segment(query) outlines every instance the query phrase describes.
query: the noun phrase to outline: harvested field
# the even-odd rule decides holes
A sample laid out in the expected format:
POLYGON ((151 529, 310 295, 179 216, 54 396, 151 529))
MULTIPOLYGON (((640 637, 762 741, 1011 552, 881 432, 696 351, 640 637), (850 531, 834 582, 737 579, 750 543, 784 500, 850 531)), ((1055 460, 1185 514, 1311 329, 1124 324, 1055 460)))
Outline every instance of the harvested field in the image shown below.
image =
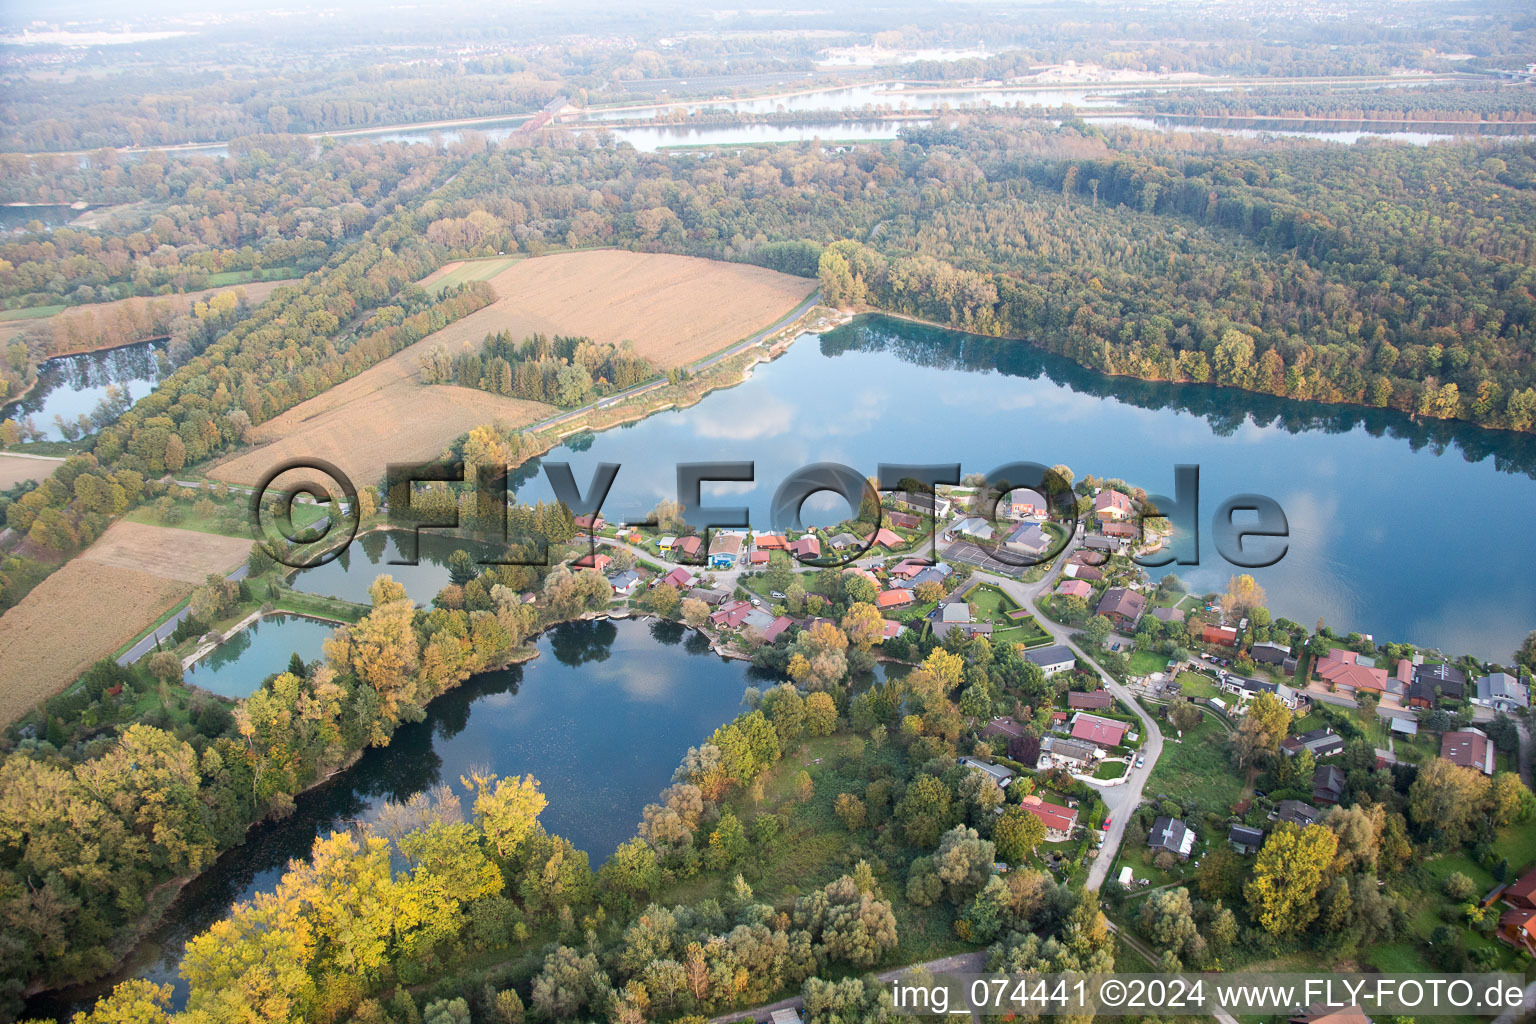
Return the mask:
POLYGON ((453 386, 421 386, 399 381, 379 391, 363 392, 356 386, 362 378, 355 378, 259 427, 254 433, 256 440, 272 439, 272 443, 218 465, 207 475, 226 482, 254 485, 276 464, 295 457, 321 458, 338 466, 359 487, 381 483, 388 463, 431 460, 473 427, 497 422, 516 427, 532 423, 559 412, 554 407, 453 386), (306 420, 296 416, 301 410, 312 413, 306 420))
POLYGON ((90 548, 44 580, 17 605, 0 617, 0 723, 11 723, 31 707, 67 686, 89 665, 109 655, 144 630, 189 593, 209 572, 230 570, 248 554, 248 541, 119 521, 90 548))
MULTIPOLYGON (((258 427, 253 439, 268 446, 218 465, 208 475, 232 483, 252 484, 284 458, 310 454, 337 463, 358 486, 379 481, 387 462, 433 457, 472 426, 498 420, 517 426, 557 413, 553 407, 495 396, 472 389, 420 385, 421 368, 439 346, 455 352, 479 347, 487 334, 506 329, 518 338, 537 332, 582 335, 616 343, 627 340, 663 368, 686 364, 741 341, 788 313, 814 289, 815 282, 754 267, 680 256, 603 250, 517 260, 490 280, 498 301, 258 427)), ((423 280, 426 285, 456 271, 446 267, 423 280)))
POLYGON ((12 454, 0 453, 0 491, 9 488, 20 482, 28 480, 40 481, 48 477, 63 460, 37 457, 24 457, 12 454))
POLYGON ((509 268, 517 261, 518 257, 496 257, 486 259, 454 262, 446 264, 420 282, 422 287, 431 293, 438 294, 446 288, 474 281, 489 280, 509 268))

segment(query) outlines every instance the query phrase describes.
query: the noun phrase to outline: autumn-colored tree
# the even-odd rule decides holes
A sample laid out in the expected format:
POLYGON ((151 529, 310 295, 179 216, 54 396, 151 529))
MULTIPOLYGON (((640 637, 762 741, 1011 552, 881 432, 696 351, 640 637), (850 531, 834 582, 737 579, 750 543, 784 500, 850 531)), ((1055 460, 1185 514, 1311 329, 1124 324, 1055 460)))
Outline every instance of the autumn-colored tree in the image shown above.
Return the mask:
POLYGON ((1301 932, 1318 914, 1317 896, 1337 852, 1338 840, 1334 833, 1322 825, 1309 825, 1301 829, 1291 823, 1282 823, 1270 834, 1255 861, 1252 878, 1244 888, 1251 914, 1265 930, 1276 936, 1290 936, 1301 932))

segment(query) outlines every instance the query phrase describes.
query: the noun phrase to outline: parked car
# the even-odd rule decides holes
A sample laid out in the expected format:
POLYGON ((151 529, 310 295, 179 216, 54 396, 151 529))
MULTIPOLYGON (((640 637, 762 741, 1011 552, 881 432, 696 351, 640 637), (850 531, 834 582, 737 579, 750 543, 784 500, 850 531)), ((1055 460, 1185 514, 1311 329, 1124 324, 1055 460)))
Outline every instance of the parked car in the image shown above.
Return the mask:
POLYGON ((777 600, 786 600, 786 594, 775 590, 770 592, 770 598, 777 600))
POLYGON ((1138 757, 1136 760, 1136 767, 1140 768, 1145 766, 1145 757, 1138 757))

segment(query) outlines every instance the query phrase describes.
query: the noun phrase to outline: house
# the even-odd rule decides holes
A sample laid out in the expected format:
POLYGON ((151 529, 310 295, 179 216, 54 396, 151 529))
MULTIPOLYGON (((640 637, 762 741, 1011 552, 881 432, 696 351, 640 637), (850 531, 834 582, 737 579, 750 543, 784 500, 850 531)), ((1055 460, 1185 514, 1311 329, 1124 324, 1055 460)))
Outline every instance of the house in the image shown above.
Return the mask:
POLYGON ((1115 747, 1121 745, 1130 728, 1128 723, 1095 715, 1080 711, 1071 717, 1071 737, 1103 747, 1115 747))
POLYGON ((859 546, 861 542, 859 538, 847 532, 841 532, 831 537, 829 541, 830 546, 835 550, 845 550, 859 546))
POLYGON ((1234 628, 1219 626, 1212 624, 1206 624, 1203 629, 1201 637, 1202 641, 1208 644, 1213 644, 1231 647, 1236 645, 1237 637, 1237 632, 1234 628))
POLYGON ((700 557, 703 544, 702 539, 696 536, 678 538, 672 549, 674 557, 679 560, 695 560, 700 557))
POLYGON ((786 536, 780 534, 766 533, 755 533, 754 538, 754 545, 756 549, 762 551, 789 550, 789 542, 786 536))
POLYGON ((1041 739, 1041 762, 1037 767, 1048 768, 1058 762, 1064 763, 1068 766, 1087 766, 1102 755, 1102 751, 1091 743, 1060 736, 1048 736, 1041 739))
POLYGON ((632 569, 608 578, 614 594, 626 597, 630 596, 640 587, 640 575, 632 569))
POLYGON ((669 555, 677 542, 677 537, 673 536, 665 536, 658 539, 657 543, 659 552, 664 556, 669 555))
POLYGON ((603 529, 606 524, 603 518, 597 514, 575 516, 573 522, 576 529, 589 533, 594 533, 603 529))
MULTIPOLYGON (((742 621, 743 627, 748 627, 754 630, 759 634, 765 634, 775 626, 776 618, 772 614, 754 606, 744 617, 742 621)), ((793 620, 789 620, 785 625, 792 624, 793 620)))
POLYGON ((1074 690, 1067 693, 1068 706, 1072 709, 1083 710, 1103 710, 1113 708, 1115 701, 1113 695, 1104 690, 1084 692, 1074 690))
POLYGON ((1021 519, 1039 517, 1047 513, 1047 505, 1044 498, 1037 492, 1025 489, 1018 489, 1009 493, 1007 500, 999 502, 998 510, 1009 519, 1021 519))
POLYGON ((591 568, 603 573, 613 560, 609 555, 601 553, 589 553, 571 563, 577 568, 591 568))
POLYGON ((1495 747, 1491 740, 1480 730, 1468 729, 1463 731, 1453 731, 1442 734, 1441 757, 1458 765, 1480 771, 1491 777, 1495 769, 1495 747))
POLYGON ((1393 717, 1390 722, 1389 728, 1391 732, 1409 736, 1417 735, 1418 729, 1418 720, 1393 717))
POLYGON ((1374 748, 1375 760, 1376 767, 1379 769, 1389 769, 1399 762, 1394 752, 1385 748, 1374 748))
POLYGON ((777 616, 772 622, 761 630, 764 641, 771 644, 786 630, 795 623, 795 620, 786 616, 777 616))
POLYGON ((1017 773, 1012 769, 1005 766, 989 763, 973 757, 960 757, 960 763, 980 772, 988 776, 1001 787, 1006 788, 1013 779, 1017 773))
POLYGON ((748 564, 753 567, 764 566, 768 565, 770 561, 770 552, 760 550, 751 552, 748 556, 748 564))
POLYGON ((1151 616, 1161 622, 1170 623, 1182 623, 1185 619, 1185 612, 1176 608, 1168 607, 1160 607, 1152 609, 1151 616))
POLYGON ((876 607, 881 610, 888 610, 910 606, 913 602, 913 595, 911 591, 906 589, 894 589, 884 591, 876 595, 876 607))
POLYGON ((724 569, 733 567, 742 551, 744 539, 742 535, 733 533, 716 533, 710 544, 708 558, 710 567, 724 569))
POLYGON ((1295 756, 1303 749, 1310 750, 1315 758, 1329 757, 1342 751, 1345 745, 1343 737, 1333 733, 1331 728, 1325 727, 1287 738, 1281 742, 1281 750, 1289 757, 1295 756))
POLYGON ((935 565, 923 567, 909 582, 914 589, 926 582, 936 582, 941 584, 945 583, 953 572, 953 568, 947 564, 942 562, 935 565))
POLYGON ((1066 597, 1079 597, 1087 600, 1092 594, 1094 588, 1086 581, 1073 579, 1064 581, 1058 585, 1055 591, 1056 595, 1066 597))
POLYGON ((1528 955, 1536 957, 1536 910, 1526 909, 1513 909, 1505 912, 1499 919, 1499 938, 1525 951, 1528 955))
POLYGON ((1192 851, 1195 839, 1194 833, 1179 819, 1166 816, 1159 816, 1155 820, 1149 833, 1148 845, 1151 849, 1173 853, 1181 859, 1187 859, 1192 851))
POLYGON ((1111 588, 1104 593, 1097 606, 1096 612, 1109 618, 1114 625, 1126 632, 1133 632, 1146 607, 1146 597, 1140 593, 1123 588, 1111 588))
POLYGON ((1069 838, 1077 825, 1078 817, 1078 809, 1063 807, 1046 801, 1032 793, 1023 798, 1021 805, 1024 810, 1038 818, 1046 828, 1047 839, 1053 841, 1062 841, 1069 838))
POLYGON ((1019 523, 1003 542, 1006 549, 1032 557, 1037 557, 1046 553, 1052 547, 1052 540, 1044 531, 1038 522, 1024 521, 1019 523))
POLYGON ((890 576, 910 580, 924 570, 929 567, 929 563, 916 559, 907 558, 888 571, 890 576))
POLYGON ((1130 498, 1122 492, 1108 488, 1103 488, 1096 494, 1093 505, 1095 514, 1103 522, 1121 521, 1131 518, 1135 513, 1135 508, 1130 498))
POLYGON ((1123 541, 1134 541, 1138 539, 1139 529, 1132 523, 1108 522, 1102 524, 1099 531, 1102 535, 1123 541))
POLYGON ((1314 803, 1335 805, 1340 802, 1345 786, 1345 775, 1334 763, 1317 766, 1314 772, 1313 778, 1314 794, 1314 803))
POLYGON ((819 539, 812 535, 807 535, 789 544, 789 549, 792 555, 796 558, 803 561, 809 559, 821 557, 821 547, 819 539))
POLYGON ((1080 563, 1070 562, 1063 568, 1063 575, 1074 579, 1092 582, 1103 579, 1103 572, 1097 567, 1080 563))
POLYGON ((1006 739, 1014 739, 1023 738, 1027 733, 1027 729, 1012 718, 1004 716, 1000 716, 993 719, 982 729, 981 734, 984 738, 991 738, 998 737, 1006 739))
POLYGON ((988 622, 973 622, 968 604, 962 600, 955 600, 948 603, 939 608, 934 618, 933 632, 935 636, 941 639, 951 631, 957 629, 970 636, 983 635, 991 635, 994 626, 988 622))
POLYGON ((945 539, 954 540, 964 536, 982 540, 992 540, 994 536, 993 528, 986 520, 980 517, 966 517, 955 522, 944 531, 945 539))
POLYGON ((727 593, 720 591, 696 587, 687 593, 686 598, 699 600, 711 606, 718 606, 724 603, 728 597, 727 593))
POLYGON ((1322 817, 1322 812, 1316 808, 1299 800, 1289 799, 1280 802, 1274 816, 1278 821, 1291 823, 1304 827, 1315 823, 1322 817))
POLYGON ((1291 654, 1291 649, 1287 646, 1265 641, 1253 644, 1250 654, 1252 659, 1256 664, 1283 665, 1285 661, 1291 654))
POLYGON ((742 625, 754 608, 750 601, 738 600, 722 604, 719 609, 710 615, 709 621, 718 628, 727 629, 736 629, 742 625))
POLYGON ((867 569, 859 567, 855 567, 844 570, 845 577, 850 574, 858 576, 866 580, 878 591, 882 588, 882 583, 874 573, 867 569))
POLYGON ((954 504, 949 498, 942 495, 923 492, 894 492, 892 498, 895 503, 911 510, 937 518, 948 517, 954 504))
POLYGON ((1463 670, 1447 664, 1421 664, 1414 667, 1412 683, 1408 692, 1408 705, 1415 707, 1435 707, 1442 701, 1459 701, 1465 698, 1468 678, 1463 670))
POLYGON ((870 546, 880 546, 891 550, 903 546, 905 542, 900 536, 891 530, 882 527, 876 530, 873 534, 866 538, 866 543, 870 546))
POLYGON ((683 567, 677 567, 664 576, 660 582, 684 590, 693 587, 698 579, 683 567))
POLYGON ((1526 685, 1508 673, 1496 672, 1479 678, 1476 682, 1476 695, 1471 698, 1472 703, 1503 712, 1512 712, 1519 708, 1529 707, 1529 697, 1526 685))
POLYGON ((922 524, 919 516, 904 512, 891 510, 883 510, 884 517, 889 519, 894 526, 904 529, 916 529, 922 524))
POLYGON ((882 619, 882 632, 881 641, 897 637, 906 628, 904 624, 895 620, 887 619, 882 619))
POLYGON ((1091 534, 1084 539, 1081 546, 1091 551, 1100 551, 1109 554, 1118 554, 1124 549, 1124 543, 1117 539, 1104 536, 1100 534, 1091 534))
POLYGON ((1379 695, 1387 691, 1387 672, 1372 665, 1362 664, 1357 653, 1333 647, 1327 656, 1319 660, 1314 667, 1316 674, 1339 690, 1355 693, 1370 692, 1379 695))
POLYGON ((1243 825, 1234 825, 1229 829, 1227 840, 1239 853, 1248 854, 1257 853, 1263 843, 1265 834, 1262 830, 1243 825))
POLYGON ((1048 678, 1062 671, 1070 671, 1076 667, 1076 656, 1070 647, 1063 645, 1053 645, 1053 646, 1026 651, 1024 658, 1040 667, 1044 675, 1048 678))
POLYGON ((1517 908, 1536 910, 1536 867, 1522 875, 1513 882, 1506 886, 1501 895, 1505 902, 1511 906, 1517 908))

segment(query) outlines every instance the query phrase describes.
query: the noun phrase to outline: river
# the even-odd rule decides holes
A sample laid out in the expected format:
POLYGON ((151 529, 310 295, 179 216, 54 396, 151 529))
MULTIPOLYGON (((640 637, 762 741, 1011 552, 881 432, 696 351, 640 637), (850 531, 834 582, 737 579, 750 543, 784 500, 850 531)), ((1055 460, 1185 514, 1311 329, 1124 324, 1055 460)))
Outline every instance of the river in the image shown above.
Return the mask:
MULTIPOLYGON (((870 315, 820 337, 807 335, 736 388, 715 392, 690 409, 665 412, 551 452, 547 458, 569 462, 583 487, 599 461, 623 466, 603 511, 610 521, 639 517, 663 497, 675 497, 675 463, 709 460, 754 460, 757 483, 706 486, 705 504, 750 507, 755 527, 765 528, 773 490, 795 469, 820 461, 840 462, 872 475, 880 462, 961 462, 964 472, 984 472, 1016 459, 1069 464, 1079 476, 1121 477, 1154 493, 1172 493, 1174 465, 1193 462, 1201 468, 1201 565, 1168 568, 1199 588, 1222 589, 1235 569, 1215 554, 1210 518, 1223 499, 1250 491, 1275 497, 1289 517, 1290 551, 1277 566, 1254 571, 1275 612, 1311 627, 1320 616, 1334 627, 1506 660, 1536 621, 1536 540, 1530 512, 1536 499, 1536 437, 1441 421, 1419 422, 1393 411, 1306 403, 1211 386, 1166 384, 1103 375, 1020 342, 1001 341, 870 315)), ((808 502, 805 520, 827 524, 848 514, 840 498, 808 502)), ((517 495, 522 501, 551 500, 546 480, 529 466, 517 495)))

